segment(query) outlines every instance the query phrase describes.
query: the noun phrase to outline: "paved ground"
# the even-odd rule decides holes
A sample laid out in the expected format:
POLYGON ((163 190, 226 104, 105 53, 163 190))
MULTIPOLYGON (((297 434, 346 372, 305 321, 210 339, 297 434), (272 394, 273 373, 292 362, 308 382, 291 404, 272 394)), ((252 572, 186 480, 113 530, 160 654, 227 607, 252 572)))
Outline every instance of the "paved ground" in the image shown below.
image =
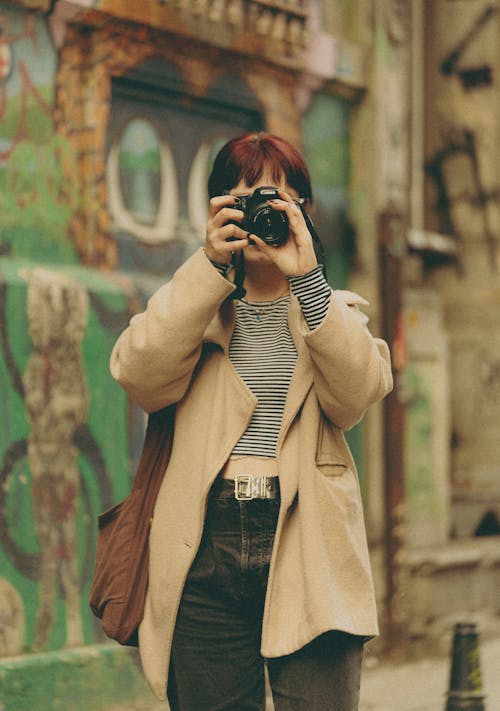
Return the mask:
MULTIPOLYGON (((442 657, 397 665, 377 662, 367 654, 362 681, 360 711, 445 711, 451 662, 449 658, 442 657)), ((480 665, 485 696, 485 711, 500 711, 500 638, 486 641, 480 643, 480 665)), ((108 711, 167 711, 166 704, 152 701, 141 705, 115 707, 108 711)))
MULTIPOLYGON (((380 664, 372 665, 368 656, 362 683, 360 711, 445 711, 451 662, 448 658, 427 659, 416 662, 399 665, 380 664)), ((500 711, 500 638, 479 643, 480 662, 486 711, 500 711)))

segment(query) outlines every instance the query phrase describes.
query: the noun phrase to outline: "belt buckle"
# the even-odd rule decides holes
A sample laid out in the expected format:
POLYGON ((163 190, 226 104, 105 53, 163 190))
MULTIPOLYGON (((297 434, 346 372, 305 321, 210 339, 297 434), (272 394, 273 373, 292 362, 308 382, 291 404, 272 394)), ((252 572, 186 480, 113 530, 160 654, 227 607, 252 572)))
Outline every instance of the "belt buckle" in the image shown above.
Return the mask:
POLYGON ((235 475, 235 490, 234 488, 235 498, 239 501, 247 501, 252 500, 254 496, 252 484, 252 475, 235 475), (242 489, 244 485, 246 488, 242 489))

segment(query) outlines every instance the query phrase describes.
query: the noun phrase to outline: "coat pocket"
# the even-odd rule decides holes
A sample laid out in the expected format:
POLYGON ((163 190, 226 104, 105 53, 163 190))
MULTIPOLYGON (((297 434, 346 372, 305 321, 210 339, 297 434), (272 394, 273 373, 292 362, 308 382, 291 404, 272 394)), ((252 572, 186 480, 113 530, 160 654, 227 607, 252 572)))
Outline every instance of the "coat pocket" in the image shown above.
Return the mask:
POLYGON ((317 469, 325 476, 330 477, 340 477, 347 471, 348 465, 339 450, 334 431, 335 426, 323 417, 320 422, 315 460, 317 469))

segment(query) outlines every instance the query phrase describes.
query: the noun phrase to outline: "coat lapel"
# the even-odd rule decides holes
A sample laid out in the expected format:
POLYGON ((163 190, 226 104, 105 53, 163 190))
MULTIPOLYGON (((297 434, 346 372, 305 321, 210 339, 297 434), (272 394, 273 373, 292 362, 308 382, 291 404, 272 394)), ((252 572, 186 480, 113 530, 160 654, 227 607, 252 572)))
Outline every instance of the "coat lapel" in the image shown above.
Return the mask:
POLYGON ((279 453, 282 443, 294 418, 302 405, 313 382, 309 352, 304 339, 304 332, 307 328, 299 303, 296 297, 292 293, 288 317, 290 330, 297 352, 297 360, 288 391, 282 423, 277 445, 277 454, 279 453))
POLYGON ((227 356, 229 347, 234 328, 235 318, 235 307, 233 301, 225 301, 206 330, 203 341, 214 343, 220 346, 227 356))

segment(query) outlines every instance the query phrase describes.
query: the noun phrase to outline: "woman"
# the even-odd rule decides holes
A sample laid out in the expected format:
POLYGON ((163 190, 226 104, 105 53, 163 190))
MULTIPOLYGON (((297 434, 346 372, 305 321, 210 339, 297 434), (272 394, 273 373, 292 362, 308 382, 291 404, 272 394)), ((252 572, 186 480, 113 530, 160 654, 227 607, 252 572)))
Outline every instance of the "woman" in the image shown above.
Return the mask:
POLYGON ((228 142, 217 155, 209 182, 210 203, 205 244, 151 298, 145 312, 134 317, 112 351, 111 373, 148 413, 177 402, 172 456, 155 507, 150 536, 150 580, 144 615, 139 634, 141 658, 146 676, 155 694, 164 700, 168 676, 168 698, 173 711, 264 711, 264 668, 267 664, 276 711, 353 711, 357 710, 363 642, 378 633, 374 597, 356 469, 342 432, 359 422, 367 407, 389 393, 392 383, 387 345, 371 336, 358 305, 367 303, 359 295, 329 289, 317 260, 307 213, 299 206, 312 201, 309 173, 300 154, 287 141, 264 133, 242 135, 228 142), (288 239, 277 248, 243 229, 242 198, 265 185, 280 190, 270 206, 289 222, 288 239), (238 263, 236 277, 230 264, 238 263))

